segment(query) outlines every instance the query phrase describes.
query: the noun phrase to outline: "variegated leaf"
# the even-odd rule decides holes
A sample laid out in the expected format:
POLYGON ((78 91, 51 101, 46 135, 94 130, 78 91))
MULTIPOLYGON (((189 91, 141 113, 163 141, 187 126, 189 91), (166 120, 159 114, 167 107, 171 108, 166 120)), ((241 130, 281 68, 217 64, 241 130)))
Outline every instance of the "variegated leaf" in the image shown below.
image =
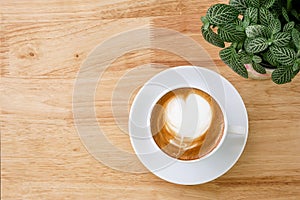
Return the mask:
POLYGON ((248 64, 252 63, 252 61, 251 54, 250 56, 247 52, 243 51, 239 51, 241 52, 238 52, 238 57, 240 61, 244 64, 248 64))
POLYGON ((237 18, 239 14, 238 10, 237 10, 232 6, 224 4, 215 4, 208 9, 207 14, 207 18, 211 24, 216 25, 222 25, 231 22, 237 18))
POLYGON ((237 30, 235 25, 231 24, 226 24, 226 25, 219 27, 218 32, 219 37, 224 41, 227 42, 237 42, 242 41, 245 37, 245 33, 243 31, 239 31, 237 30))
POLYGON ((274 17, 272 14, 268 9, 261 7, 260 9, 259 16, 259 20, 261 24, 268 27, 270 23, 271 19, 272 21, 274 17))
POLYGON ((294 28, 292 31, 292 38, 294 43, 298 50, 300 50, 300 32, 296 29, 294 28))
POLYGON ((253 69, 257 72, 261 74, 266 74, 266 69, 259 64, 254 62, 252 64, 253 69))
POLYGON ((245 49, 247 45, 248 47, 248 45, 252 39, 247 37, 244 42, 244 49, 245 49))
POLYGON ((291 21, 290 20, 288 14, 288 13, 285 7, 282 7, 282 15, 287 22, 291 21))
POLYGON ((234 54, 233 50, 234 51, 235 51, 232 47, 228 47, 224 49, 219 52, 220 57, 224 63, 228 65, 232 62, 232 58, 234 54))
POLYGON ((290 67, 285 66, 281 66, 274 70, 274 72, 272 74, 272 79, 274 83, 279 84, 284 84, 290 82, 291 82, 291 81, 294 76, 293 70, 292 67, 288 66, 290 67))
POLYGON ((267 27, 262 25, 251 25, 246 28, 246 33, 247 37, 251 38, 262 37, 268 38, 270 36, 269 31, 267 27))
POLYGON ((269 8, 273 6, 276 0, 262 0, 261 3, 262 1, 262 6, 266 8, 269 8))
POLYGON ((241 62, 235 49, 231 47, 229 47, 220 51, 220 57, 224 62, 225 63, 237 73, 245 78, 248 78, 248 73, 243 63, 241 62))
POLYGON ((287 47, 270 46, 270 50, 272 54, 279 63, 283 65, 290 66, 288 65, 293 65, 294 62, 296 57, 296 52, 294 50, 287 47))
POLYGON ((247 7, 247 3, 246 0, 230 0, 229 5, 231 5, 236 8, 239 12, 240 14, 244 14, 248 6, 247 7))
POLYGON ((273 57, 273 55, 270 51, 269 49, 267 52, 263 54, 263 57, 265 61, 266 61, 273 66, 277 66, 278 64, 277 60, 276 59, 274 55, 273 57))
POLYGON ((279 19, 271 18, 271 22, 270 20, 269 25, 268 27, 271 33, 274 34, 280 32, 281 28, 281 23, 279 19))
POLYGON ((293 29, 295 25, 295 22, 291 21, 293 22, 290 22, 284 25, 283 30, 283 32, 289 32, 290 33, 293 29))
POLYGON ((260 0, 247 0, 249 5, 252 7, 259 8, 260 6, 260 0))
POLYGON ((225 46, 225 45, 224 41, 220 39, 218 35, 214 32, 213 31, 210 27, 208 29, 204 29, 204 27, 202 27, 201 30, 202 30, 202 34, 205 40, 214 45, 218 47, 224 48, 225 46))
POLYGON ((252 57, 252 61, 255 63, 257 63, 257 64, 262 62, 262 58, 259 56, 255 55, 252 57))
POLYGON ((290 33, 284 32, 278 32, 280 33, 276 33, 274 36, 273 44, 277 45, 275 46, 283 47, 288 45, 291 39, 291 37, 290 33))
POLYGON ((250 53, 258 53, 263 51, 268 48, 268 46, 267 39, 260 37, 258 38, 256 38, 250 41, 246 47, 246 51, 250 53))
POLYGON ((258 8, 250 7, 246 9, 245 14, 246 19, 249 18, 249 21, 252 23, 257 23, 258 21, 258 8))

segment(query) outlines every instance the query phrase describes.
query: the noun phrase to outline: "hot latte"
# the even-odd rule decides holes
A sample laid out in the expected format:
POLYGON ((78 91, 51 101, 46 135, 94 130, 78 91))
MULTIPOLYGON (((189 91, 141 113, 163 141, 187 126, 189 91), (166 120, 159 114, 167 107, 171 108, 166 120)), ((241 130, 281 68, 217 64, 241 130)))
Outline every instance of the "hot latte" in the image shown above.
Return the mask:
POLYGON ((182 160, 194 160, 203 157, 212 151, 219 143, 224 131, 224 116, 217 102, 207 93, 198 89, 192 88, 180 88, 169 92, 159 99, 152 110, 150 122, 151 124, 151 131, 155 142, 161 150, 170 156, 182 160))

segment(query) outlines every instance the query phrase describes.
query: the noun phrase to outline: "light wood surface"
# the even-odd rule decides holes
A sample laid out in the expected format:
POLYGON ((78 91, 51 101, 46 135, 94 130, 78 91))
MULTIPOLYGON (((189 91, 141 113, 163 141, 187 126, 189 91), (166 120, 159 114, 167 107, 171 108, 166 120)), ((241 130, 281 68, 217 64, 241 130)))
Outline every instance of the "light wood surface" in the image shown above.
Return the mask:
MULTIPOLYGON (((152 0, 146 1, 124 0, 46 0, 1 0, 1 46, 0 50, 1 66, 1 113, 0 117, 1 135, 1 199, 168 199, 300 199, 300 76, 296 77, 291 84, 278 86, 269 81, 245 80, 234 73, 219 60, 218 53, 219 49, 211 46, 204 41, 200 33, 200 16, 204 15, 210 4, 227 1, 191 0, 152 0), (248 111, 250 128, 248 142, 244 152, 235 166, 223 176, 209 183, 196 186, 185 186, 175 185, 162 180, 150 173, 135 174, 122 172, 103 165, 90 155, 81 142, 75 127, 72 108, 72 98, 75 81, 81 65, 91 51, 100 43, 121 32, 138 28, 145 26, 162 27, 176 30, 194 39, 206 49, 218 68, 219 72, 236 87, 245 102, 248 111)), ((105 71, 96 91, 95 104, 97 120, 103 124, 108 139, 119 148, 132 152, 128 136, 120 133, 114 122, 111 107, 112 90, 122 76, 135 67, 152 62, 170 67, 189 63, 180 57, 160 50, 146 49, 130 52, 120 57, 105 71)))

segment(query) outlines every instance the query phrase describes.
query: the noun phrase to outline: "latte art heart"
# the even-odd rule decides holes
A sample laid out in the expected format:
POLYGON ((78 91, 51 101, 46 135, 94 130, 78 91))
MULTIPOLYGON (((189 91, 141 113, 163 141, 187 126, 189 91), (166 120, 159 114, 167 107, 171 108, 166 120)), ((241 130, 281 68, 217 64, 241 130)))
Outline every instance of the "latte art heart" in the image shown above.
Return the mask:
POLYGON ((200 158, 211 152, 218 144, 223 135, 224 125, 224 117, 221 109, 216 101, 207 93, 198 89, 192 88, 180 88, 169 92, 162 97, 155 105, 152 111, 150 121, 152 135, 155 142, 161 150, 170 156, 182 160, 192 160, 200 158))
POLYGON ((197 94, 192 93, 185 97, 179 96, 174 97, 167 103, 165 111, 165 122, 169 129, 175 133, 178 137, 194 139, 204 134, 210 126, 212 119, 212 112, 210 104, 201 96, 197 94))

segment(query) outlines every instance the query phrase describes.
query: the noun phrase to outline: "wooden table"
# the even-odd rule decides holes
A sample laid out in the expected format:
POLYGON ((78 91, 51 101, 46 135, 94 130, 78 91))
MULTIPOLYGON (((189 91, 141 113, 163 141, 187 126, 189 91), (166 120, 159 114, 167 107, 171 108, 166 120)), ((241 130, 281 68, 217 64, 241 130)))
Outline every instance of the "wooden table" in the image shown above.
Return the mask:
MULTIPOLYGON (((200 18, 214 1, 204 0, 151 0, 147 1, 121 0, 106 1, 102 0, 1 0, 1 7, 1 119, 1 199, 176 199, 300 199, 300 193, 300 76, 296 77, 292 83, 278 86, 269 81, 246 80, 233 73, 218 57, 218 49, 205 42, 200 33, 200 18), (82 143, 75 128, 72 106, 73 88, 81 65, 91 51, 100 43, 119 33, 149 25, 153 27, 161 27, 173 29, 194 39, 206 49, 221 73, 225 77, 237 88, 245 102, 248 111, 250 128, 248 142, 244 152, 235 166, 223 176, 209 183, 195 186, 183 186, 172 184, 162 180, 150 173, 135 174, 122 172, 103 165, 90 155, 82 143)), ((140 49, 123 55, 114 62, 105 73, 96 93, 96 115, 98 121, 103 122, 106 135, 111 142, 118 147, 132 152, 128 136, 120 133, 113 122, 110 100, 112 90, 119 79, 127 72, 137 66, 149 63, 163 64, 170 67, 189 63, 180 57, 168 52, 152 49, 140 49)))

